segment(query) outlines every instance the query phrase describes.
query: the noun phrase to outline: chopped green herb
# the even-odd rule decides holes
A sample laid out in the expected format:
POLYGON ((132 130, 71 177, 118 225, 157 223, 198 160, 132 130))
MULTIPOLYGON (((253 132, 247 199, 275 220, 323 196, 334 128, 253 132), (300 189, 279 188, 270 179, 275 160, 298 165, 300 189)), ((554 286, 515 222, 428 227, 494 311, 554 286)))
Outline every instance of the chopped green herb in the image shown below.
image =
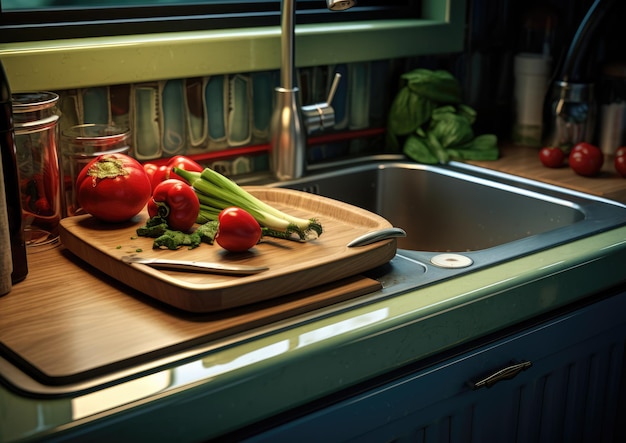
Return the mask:
POLYGON ((174 250, 186 245, 191 249, 198 247, 202 242, 213 244, 214 239, 217 232, 218 221, 210 221, 201 225, 193 233, 187 233, 171 230, 163 218, 156 216, 149 219, 145 225, 137 229, 137 234, 140 236, 154 238, 153 249, 159 249, 164 248, 174 250))

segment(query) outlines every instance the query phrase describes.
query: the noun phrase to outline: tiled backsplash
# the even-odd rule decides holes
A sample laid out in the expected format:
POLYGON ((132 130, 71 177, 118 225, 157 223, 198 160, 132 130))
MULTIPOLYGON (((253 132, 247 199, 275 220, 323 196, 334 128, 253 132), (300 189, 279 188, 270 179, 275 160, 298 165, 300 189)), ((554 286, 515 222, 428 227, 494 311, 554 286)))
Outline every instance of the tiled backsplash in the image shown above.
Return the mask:
MULTIPOLYGON (((278 83, 278 70, 171 80, 148 83, 117 85, 60 91, 61 128, 84 123, 110 123, 130 127, 132 134, 131 154, 142 162, 154 161, 180 154, 219 159, 207 163, 230 175, 266 170, 268 166, 267 155, 246 155, 245 147, 268 144, 270 137, 270 121, 272 113, 275 87, 278 83), (234 157, 229 156, 229 150, 244 154, 234 157)), ((299 69, 298 81, 302 94, 302 104, 324 101, 335 71, 341 73, 342 78, 333 102, 336 114, 335 132, 349 131, 385 126, 387 110, 393 95, 398 63, 393 61, 379 61, 299 69)), ((308 155, 309 162, 317 162, 333 158, 384 150, 383 142, 377 141, 373 147, 371 141, 356 139, 346 142, 311 146, 308 155)))

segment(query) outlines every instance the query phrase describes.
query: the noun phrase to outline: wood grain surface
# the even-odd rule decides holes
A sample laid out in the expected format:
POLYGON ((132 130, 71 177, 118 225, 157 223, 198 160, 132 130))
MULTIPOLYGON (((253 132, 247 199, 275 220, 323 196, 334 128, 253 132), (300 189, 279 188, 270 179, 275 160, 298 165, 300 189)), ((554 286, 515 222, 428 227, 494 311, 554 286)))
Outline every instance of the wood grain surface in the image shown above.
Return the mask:
POLYGON ((82 261, 61 245, 54 249, 29 255, 30 272, 25 280, 14 286, 11 292, 0 299, 0 353, 6 359, 41 383, 71 390, 72 384, 156 360, 198 345, 206 345, 239 333, 248 333, 254 329, 378 290, 381 286, 379 282, 359 275, 297 293, 239 308, 209 314, 194 314, 172 308, 121 283, 82 261))
POLYGON ((212 312, 253 303, 296 292, 358 274, 388 262, 395 254, 398 245, 395 239, 383 241, 364 247, 347 248, 347 244, 356 237, 371 231, 392 226, 387 220, 375 214, 348 204, 300 191, 260 187, 248 187, 250 191, 264 201, 286 212, 302 218, 318 218, 325 230, 318 239, 304 242, 267 238, 246 253, 228 253, 217 245, 204 244, 194 249, 182 248, 176 251, 152 249, 153 239, 136 236, 136 229, 148 219, 145 213, 136 221, 118 225, 102 223, 90 216, 70 217, 62 220, 60 231, 63 244, 76 255, 115 279, 165 303, 190 312, 212 312), (128 264, 121 261, 121 257, 134 253, 143 257, 244 264, 255 266, 268 266, 269 270, 249 276, 239 276, 160 270, 141 264, 128 264))
POLYGON ((544 167, 538 157, 539 149, 519 146, 506 145, 501 148, 501 158, 495 161, 482 161, 468 162, 478 166, 544 182, 617 201, 626 204, 626 179, 618 175, 614 168, 612 157, 606 157, 600 174, 595 177, 585 177, 578 175, 567 166, 555 169, 544 167))

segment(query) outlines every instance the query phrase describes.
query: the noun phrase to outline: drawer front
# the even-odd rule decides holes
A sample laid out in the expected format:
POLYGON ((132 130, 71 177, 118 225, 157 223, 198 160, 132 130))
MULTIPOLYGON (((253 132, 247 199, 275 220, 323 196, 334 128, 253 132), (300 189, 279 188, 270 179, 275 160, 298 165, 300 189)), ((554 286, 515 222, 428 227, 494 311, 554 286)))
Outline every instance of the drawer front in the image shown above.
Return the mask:
POLYGON ((353 440, 358 442, 405 441, 437 442, 516 441, 526 442, 555 441, 613 441, 620 404, 620 390, 626 334, 626 293, 624 293, 537 326, 415 373, 350 399, 344 400, 250 438, 250 442, 305 441, 343 442, 353 440), (505 378, 487 387, 476 388, 473 384, 517 362, 530 362, 518 371, 504 372, 505 378))

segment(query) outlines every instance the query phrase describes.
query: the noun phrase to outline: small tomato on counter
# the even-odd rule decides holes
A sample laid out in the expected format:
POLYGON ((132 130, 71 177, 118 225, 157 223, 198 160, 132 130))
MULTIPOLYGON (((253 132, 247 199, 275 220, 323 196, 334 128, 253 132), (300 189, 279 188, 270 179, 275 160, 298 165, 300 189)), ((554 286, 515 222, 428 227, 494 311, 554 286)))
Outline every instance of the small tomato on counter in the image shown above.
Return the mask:
POLYGON ((555 147, 543 147, 539 153, 540 160, 544 166, 551 168, 556 168, 561 167, 564 163, 565 158, 565 154, 561 148, 555 147))
POLYGON ((148 163, 144 164, 144 168, 150 179, 153 191, 159 183, 169 179, 176 179, 184 181, 184 179, 173 172, 174 167, 194 172, 202 172, 204 168, 199 164, 190 158, 180 155, 172 157, 165 165, 157 165, 153 163, 148 163))
POLYGON ((151 217, 159 216, 166 220, 169 227, 173 230, 186 232, 190 230, 196 222, 200 210, 199 200, 195 192, 191 186, 178 179, 168 179, 158 184, 153 191, 152 197, 148 202, 148 212, 151 217))
POLYGON ((625 178, 626 178, 626 155, 622 155, 620 156, 616 156, 614 159, 614 164, 615 168, 619 175, 620 175, 625 178))
POLYGON ((97 157, 85 166, 78 175, 76 185, 78 202, 83 209, 94 217, 107 222, 120 222, 128 220, 139 213, 143 209, 150 198, 151 192, 151 185, 143 166, 135 159, 125 154, 110 154, 97 157))
POLYGON ((589 143, 582 142, 575 145, 569 155, 569 165, 578 175, 590 177, 597 175, 601 170, 604 160, 604 156, 601 150, 597 147, 589 143))
POLYGON ((262 234, 262 230, 259 224, 249 212, 237 207, 228 207, 221 211, 218 217, 219 224, 215 240, 222 248, 232 252, 244 252, 256 245, 259 241, 262 234))
POLYGON ((614 165, 615 169, 622 177, 626 178, 626 146, 622 146, 617 148, 615 152, 614 165))

